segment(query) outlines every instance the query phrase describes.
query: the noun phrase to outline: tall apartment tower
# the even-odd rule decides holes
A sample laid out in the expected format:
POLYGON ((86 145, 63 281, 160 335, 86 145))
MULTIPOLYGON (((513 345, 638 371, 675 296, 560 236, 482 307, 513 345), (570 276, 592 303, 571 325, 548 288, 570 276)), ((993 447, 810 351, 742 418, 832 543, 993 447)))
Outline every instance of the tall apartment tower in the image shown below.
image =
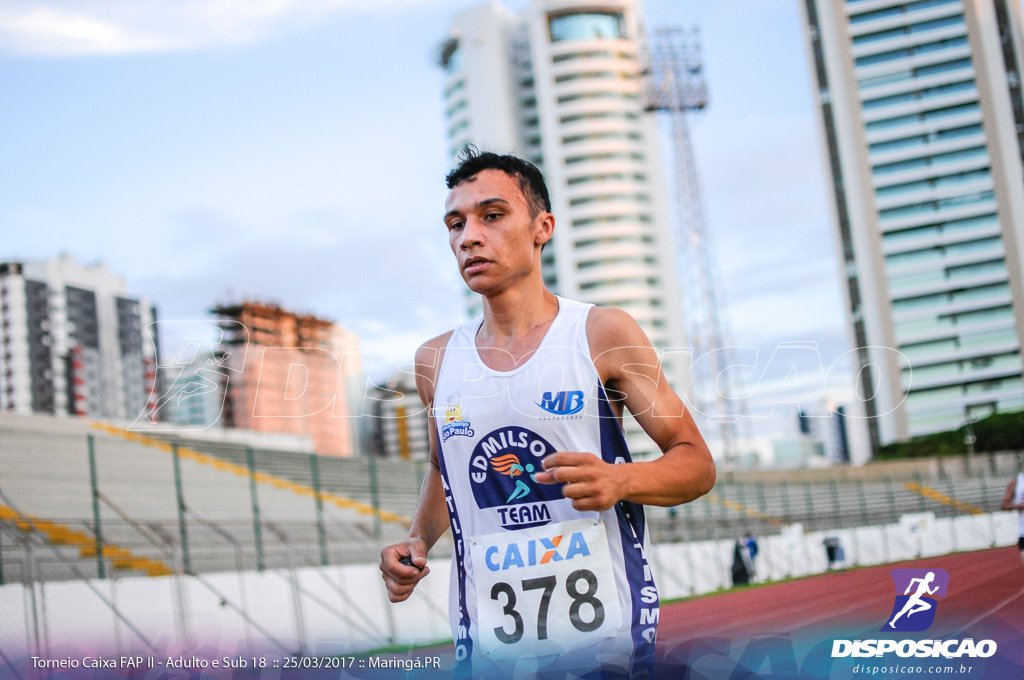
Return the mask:
POLYGON ((20 414, 39 413, 133 420, 152 410, 157 394, 156 373, 157 337, 145 338, 145 329, 156 320, 156 309, 144 300, 129 296, 124 278, 110 272, 104 264, 82 265, 66 254, 57 260, 0 263, 0 411, 20 414))
POLYGON ((858 348, 859 364, 858 389, 865 401, 868 428, 873 448, 899 439, 959 427, 967 420, 1024 407, 1020 348, 1024 333, 1024 108, 1021 87, 1024 53, 1020 5, 1012 0, 801 0, 811 56, 821 131, 831 173, 838 252, 845 266, 843 287, 852 346, 858 348))
MULTIPOLYGON (((639 5, 632 0, 534 0, 518 15, 497 2, 476 6, 453 17, 449 38, 442 43, 438 60, 447 73, 444 89, 450 155, 454 158, 467 143, 498 153, 514 153, 538 165, 544 173, 556 218, 555 237, 542 254, 546 285, 560 296, 621 308, 633 315, 657 349, 685 346, 677 265, 656 118, 644 110, 639 52, 639 5)), ((661 358, 666 375, 680 394, 686 389, 688 357, 666 354, 661 358)), ((470 314, 479 313, 479 297, 468 292, 470 314)))

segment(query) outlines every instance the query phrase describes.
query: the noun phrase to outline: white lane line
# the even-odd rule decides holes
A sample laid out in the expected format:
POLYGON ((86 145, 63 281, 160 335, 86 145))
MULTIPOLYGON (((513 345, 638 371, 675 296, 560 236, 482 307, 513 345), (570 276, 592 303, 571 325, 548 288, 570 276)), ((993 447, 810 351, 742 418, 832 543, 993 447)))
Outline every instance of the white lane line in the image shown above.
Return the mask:
POLYGON ((1024 595, 1024 588, 1018 591, 1018 592, 1004 600, 986 612, 982 614, 960 628, 960 632, 964 632, 982 620, 993 614, 1011 602, 1024 595))

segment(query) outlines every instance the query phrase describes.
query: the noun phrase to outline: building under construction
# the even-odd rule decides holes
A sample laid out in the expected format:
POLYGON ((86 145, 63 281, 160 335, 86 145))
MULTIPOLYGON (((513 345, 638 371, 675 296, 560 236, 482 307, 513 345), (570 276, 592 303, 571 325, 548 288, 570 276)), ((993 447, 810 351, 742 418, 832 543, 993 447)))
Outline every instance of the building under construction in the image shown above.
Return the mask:
POLYGON ((226 395, 220 423, 226 427, 311 437, 315 454, 351 457, 357 450, 357 423, 352 416, 353 389, 362 383, 358 338, 334 322, 313 316, 294 313, 274 304, 246 301, 238 304, 217 306, 210 312, 217 315, 222 335, 216 354, 224 369, 222 387, 226 395))

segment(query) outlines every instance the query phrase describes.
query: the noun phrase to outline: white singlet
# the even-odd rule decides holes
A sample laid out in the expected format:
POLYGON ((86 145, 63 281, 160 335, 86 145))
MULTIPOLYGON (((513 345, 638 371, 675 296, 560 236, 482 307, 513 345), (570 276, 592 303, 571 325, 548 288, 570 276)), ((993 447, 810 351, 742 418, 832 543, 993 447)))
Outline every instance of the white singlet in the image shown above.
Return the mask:
POLYGON ((441 472, 454 540, 450 616, 456 646, 457 674, 478 677, 494 668, 530 659, 538 668, 595 669, 642 677, 653 669, 659 599, 646 557, 647 539, 643 506, 624 501, 603 512, 578 512, 562 494, 562 485, 534 482, 544 457, 557 451, 589 452, 612 464, 631 461, 623 436, 590 354, 585 325, 591 305, 558 298, 559 311, 536 352, 518 367, 506 372, 493 370, 482 362, 475 343, 482 316, 456 329, 448 343, 435 390, 434 409, 441 472))

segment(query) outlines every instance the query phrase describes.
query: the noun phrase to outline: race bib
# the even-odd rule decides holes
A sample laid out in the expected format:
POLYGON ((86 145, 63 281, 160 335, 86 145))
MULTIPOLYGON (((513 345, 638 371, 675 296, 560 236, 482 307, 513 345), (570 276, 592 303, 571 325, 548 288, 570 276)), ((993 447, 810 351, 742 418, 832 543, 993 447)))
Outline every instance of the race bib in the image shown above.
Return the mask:
POLYGON ((525 654, 536 655, 560 654, 571 648, 614 635, 623 623, 616 582, 604 524, 600 519, 582 519, 510 532, 503 532, 469 539, 477 597, 477 616, 480 652, 491 659, 516 659, 525 654))

